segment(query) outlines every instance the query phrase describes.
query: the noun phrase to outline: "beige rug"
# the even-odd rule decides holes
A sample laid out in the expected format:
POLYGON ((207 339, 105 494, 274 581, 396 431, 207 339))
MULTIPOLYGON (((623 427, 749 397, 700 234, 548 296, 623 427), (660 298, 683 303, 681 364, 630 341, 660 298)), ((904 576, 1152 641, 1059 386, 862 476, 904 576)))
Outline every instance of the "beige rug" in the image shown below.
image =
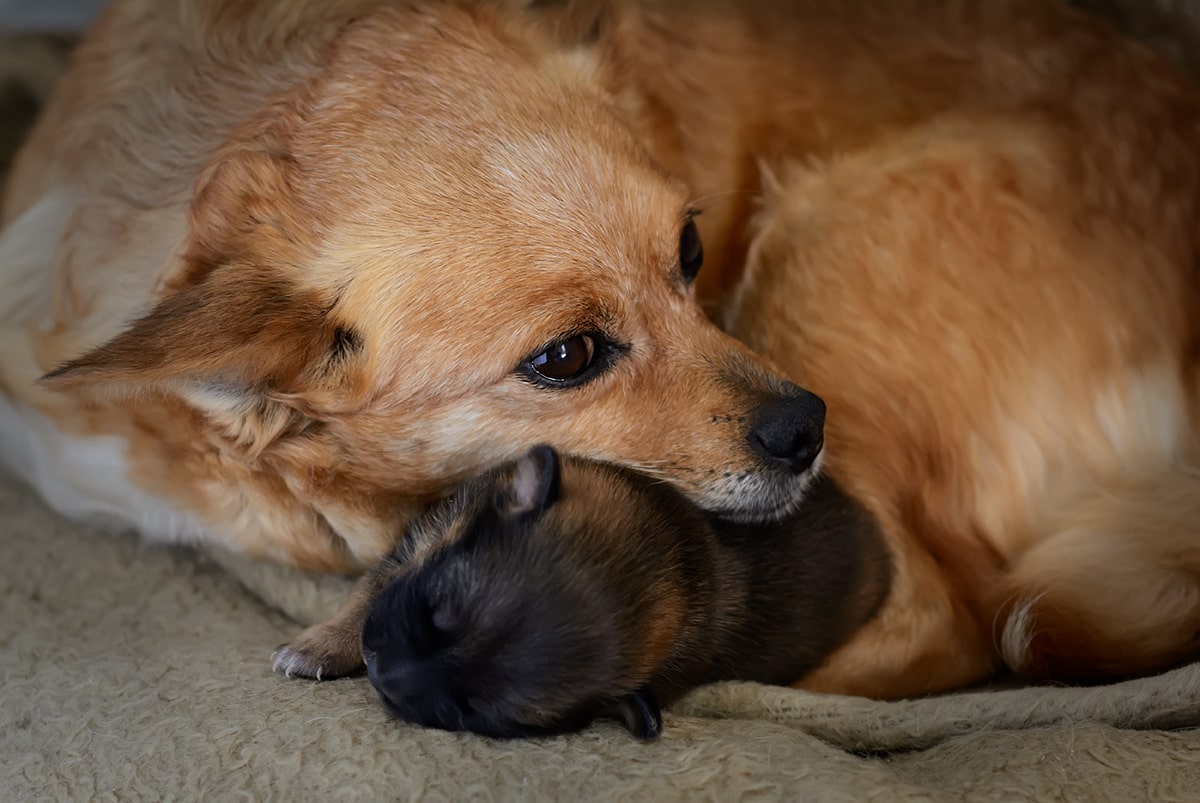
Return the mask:
POLYGON ((1200 665, 1151 679, 1096 689, 1037 689, 955 695, 938 699, 886 704, 734 683, 700 690, 668 712, 662 740, 643 745, 613 724, 600 724, 577 736, 522 742, 502 742, 413 728, 390 720, 363 679, 320 683, 286 679, 270 672, 268 654, 299 628, 283 611, 308 621, 335 600, 342 584, 239 559, 145 545, 130 536, 98 532, 51 514, 24 487, 0 478, 0 801, 185 798, 190 799, 318 800, 330 799, 525 800, 980 800, 1195 801, 1200 791, 1200 731, 1144 730, 1200 724, 1200 665))

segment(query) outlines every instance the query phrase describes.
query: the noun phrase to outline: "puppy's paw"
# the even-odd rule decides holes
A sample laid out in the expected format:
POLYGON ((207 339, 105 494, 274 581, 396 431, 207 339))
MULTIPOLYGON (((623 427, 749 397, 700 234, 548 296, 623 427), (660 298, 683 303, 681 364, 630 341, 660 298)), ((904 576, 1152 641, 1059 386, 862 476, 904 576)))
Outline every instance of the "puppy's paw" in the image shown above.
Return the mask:
POLYGON ((291 676, 325 680, 361 673, 365 668, 360 644, 357 637, 349 638, 344 634, 318 624, 304 631, 294 640, 278 648, 272 655, 273 670, 291 676))

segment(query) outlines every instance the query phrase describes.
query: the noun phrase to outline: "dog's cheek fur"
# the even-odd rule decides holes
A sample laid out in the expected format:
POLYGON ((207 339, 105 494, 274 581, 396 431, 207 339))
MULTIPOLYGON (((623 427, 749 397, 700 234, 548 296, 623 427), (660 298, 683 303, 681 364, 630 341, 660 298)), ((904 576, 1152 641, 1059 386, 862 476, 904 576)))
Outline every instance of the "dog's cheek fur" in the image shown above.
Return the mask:
MULTIPOLYGON (((374 408, 327 424, 355 461, 358 476, 380 483, 402 472, 408 491, 434 493, 450 478, 460 480, 544 441, 569 452, 634 466, 666 478, 706 508, 728 506, 746 483, 765 474, 759 458, 750 450, 747 434, 756 408, 782 388, 782 383, 735 341, 715 330, 695 309, 680 313, 674 328, 691 327, 671 334, 644 331, 627 353, 618 358, 608 373, 578 388, 544 388, 511 374, 466 394, 441 394, 395 406, 374 408), (496 421, 506 421, 504 439, 496 438, 496 421)), ((472 357, 461 358, 465 371, 472 357)))

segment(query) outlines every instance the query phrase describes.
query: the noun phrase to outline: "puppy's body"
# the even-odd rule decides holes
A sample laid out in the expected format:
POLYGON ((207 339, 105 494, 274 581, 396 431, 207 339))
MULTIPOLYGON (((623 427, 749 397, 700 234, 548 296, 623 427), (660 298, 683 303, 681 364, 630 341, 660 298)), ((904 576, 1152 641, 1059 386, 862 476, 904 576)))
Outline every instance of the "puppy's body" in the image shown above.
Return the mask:
POLYGON ((5 203, 0 260, 0 380, 6 450, 51 501, 69 512, 108 511, 151 532, 177 531, 309 567, 357 568, 386 553, 412 513, 455 483, 536 443, 658 472, 705 507, 750 519, 787 509, 806 482, 818 408, 695 314, 680 253, 689 200, 697 206, 709 263, 698 279, 699 299, 737 335, 831 403, 829 473, 879 521, 897 568, 882 614, 804 682, 815 689, 893 696, 954 687, 985 678, 999 666, 1064 678, 1149 672, 1197 654, 1200 611, 1197 456, 1200 390, 1200 279, 1197 262, 1200 113, 1196 90, 1160 61, 1058 3, 1038 0, 753 3, 535 4, 530 8, 371 3, 165 4, 123 0, 100 23, 16 165, 5 203), (612 343, 597 379, 552 393, 522 385, 514 369, 588 331, 612 343), (759 436, 782 422, 788 431, 764 452, 759 436), (45 387, 34 381, 69 360, 45 387))
POLYGON ((372 603, 341 624, 349 632, 361 633, 370 678, 391 710, 404 719, 431 726, 507 737, 574 729, 602 713, 619 712, 641 736, 656 735, 656 706, 701 683, 733 679, 786 683, 807 673, 873 614, 888 590, 887 555, 873 521, 826 478, 815 484, 803 509, 779 523, 740 526, 711 519, 668 486, 614 467, 575 460, 560 461, 552 450, 542 447, 470 484, 446 504, 417 521, 384 568, 372 603))

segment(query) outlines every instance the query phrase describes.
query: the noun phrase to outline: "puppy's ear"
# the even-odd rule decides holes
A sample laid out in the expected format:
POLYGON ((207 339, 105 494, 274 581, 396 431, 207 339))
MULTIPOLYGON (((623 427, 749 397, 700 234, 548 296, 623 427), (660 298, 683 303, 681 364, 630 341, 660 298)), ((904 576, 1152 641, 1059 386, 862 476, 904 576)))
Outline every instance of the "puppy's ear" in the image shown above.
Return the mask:
POLYGON ((270 154, 232 146, 202 178, 192 205, 185 264, 175 288, 155 307, 112 340, 46 374, 41 381, 54 389, 81 389, 120 394, 152 389, 201 389, 239 404, 249 395, 284 397, 336 381, 337 366, 362 346, 362 336, 332 313, 336 299, 296 286, 283 267, 302 263, 306 255, 302 228, 291 224, 298 216, 289 206, 282 160, 270 154))
POLYGON ((662 733, 662 722, 661 711, 656 698, 648 685, 638 690, 629 694, 617 701, 608 715, 623 722, 629 731, 637 738, 643 741, 654 741, 662 733))
POLYGON ((495 502, 498 512, 509 517, 518 518, 536 515, 546 510, 557 501, 560 490, 560 460, 556 451, 549 446, 540 445, 534 447, 516 462, 510 482, 497 496, 495 502))

